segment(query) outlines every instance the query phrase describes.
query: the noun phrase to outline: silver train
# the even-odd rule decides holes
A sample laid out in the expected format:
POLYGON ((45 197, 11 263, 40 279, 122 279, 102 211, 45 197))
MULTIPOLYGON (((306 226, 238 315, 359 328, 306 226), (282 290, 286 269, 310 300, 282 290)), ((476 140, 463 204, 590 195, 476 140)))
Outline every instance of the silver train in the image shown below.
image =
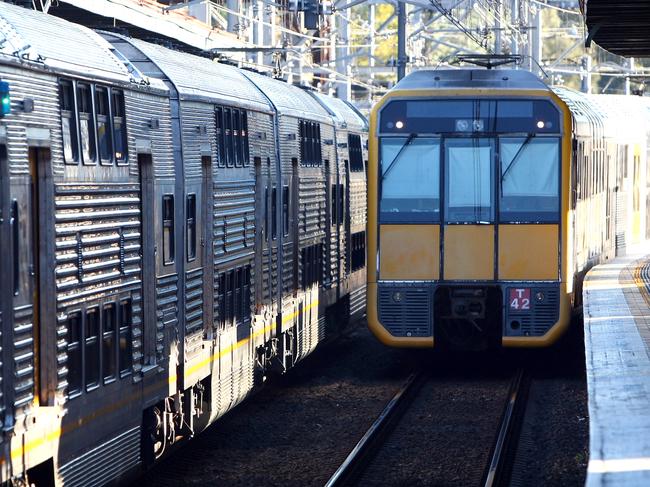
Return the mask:
POLYGON ((0 2, 0 80, 9 83, 10 112, 0 119, 0 249, 1 393, 0 482, 89 486, 120 480, 160 459, 179 439, 191 437, 242 401, 274 370, 284 372, 363 312, 365 299, 365 256, 367 127, 365 119, 347 103, 250 72, 112 33, 96 32, 54 17, 0 2))

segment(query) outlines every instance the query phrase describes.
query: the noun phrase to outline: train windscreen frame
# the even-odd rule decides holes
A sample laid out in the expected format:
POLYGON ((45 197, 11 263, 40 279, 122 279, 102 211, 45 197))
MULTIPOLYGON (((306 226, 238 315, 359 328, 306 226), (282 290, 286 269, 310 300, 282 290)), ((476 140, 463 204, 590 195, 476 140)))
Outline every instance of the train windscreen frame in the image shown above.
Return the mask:
MULTIPOLYGON (((379 204, 380 223, 440 223, 443 218, 445 223, 559 223, 560 211, 561 158, 560 111, 550 100, 541 99, 426 99, 392 100, 380 111, 379 204), (490 164, 491 184, 488 203, 484 178, 478 178, 471 186, 477 189, 456 192, 461 205, 454 206, 449 179, 454 171, 449 166, 447 146, 462 143, 452 140, 486 141, 490 148, 490 164), (421 146, 434 140, 439 152, 426 158, 420 157, 424 151, 421 146), (393 190, 399 186, 401 195, 393 190)), ((463 172, 473 171, 475 175, 482 168, 475 165, 463 172)), ((472 160, 476 159, 476 149, 472 160)))

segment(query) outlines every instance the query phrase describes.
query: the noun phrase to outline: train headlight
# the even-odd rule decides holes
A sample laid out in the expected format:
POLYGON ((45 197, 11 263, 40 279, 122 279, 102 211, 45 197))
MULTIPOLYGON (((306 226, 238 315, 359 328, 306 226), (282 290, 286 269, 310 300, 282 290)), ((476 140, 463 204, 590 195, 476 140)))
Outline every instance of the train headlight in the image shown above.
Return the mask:
POLYGON ((460 120, 456 120, 456 131, 463 132, 465 132, 469 130, 470 122, 469 120, 461 119, 460 120))
POLYGON ((540 291, 535 294, 535 298, 537 302, 541 302, 544 301, 545 297, 545 296, 543 292, 540 291))
POLYGON ((541 120, 539 120, 536 125, 539 129, 543 129, 545 126, 545 122, 541 120))
POLYGON ((398 129, 402 129, 404 127, 404 123, 402 121, 398 121, 395 123, 395 127, 398 129))

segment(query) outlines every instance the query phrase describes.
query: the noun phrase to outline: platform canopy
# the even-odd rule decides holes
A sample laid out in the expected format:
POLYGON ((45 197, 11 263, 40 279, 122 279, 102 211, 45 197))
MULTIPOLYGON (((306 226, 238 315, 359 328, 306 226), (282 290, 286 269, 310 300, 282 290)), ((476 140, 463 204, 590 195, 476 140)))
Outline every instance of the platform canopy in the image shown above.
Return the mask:
POLYGON ((588 31, 588 40, 615 54, 627 57, 650 57, 650 1, 646 0, 580 0, 581 7, 586 23, 588 31))

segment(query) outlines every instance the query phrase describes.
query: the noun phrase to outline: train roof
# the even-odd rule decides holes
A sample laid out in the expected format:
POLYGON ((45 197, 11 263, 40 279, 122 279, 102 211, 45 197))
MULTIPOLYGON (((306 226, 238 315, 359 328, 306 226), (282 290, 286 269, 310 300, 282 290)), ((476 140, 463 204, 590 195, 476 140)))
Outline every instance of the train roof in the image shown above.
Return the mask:
MULTIPOLYGON (((183 99, 194 96, 201 97, 250 106, 265 111, 270 111, 271 107, 268 101, 250 81, 235 67, 216 62, 207 58, 169 49, 162 46, 131 38, 124 38, 112 35, 116 39, 122 39, 133 46, 148 58, 152 64, 146 69, 147 63, 139 63, 147 76, 160 77, 160 70, 174 85, 183 99)), ((130 52, 122 43, 119 47, 127 58, 133 59, 138 53, 130 52)), ((112 34, 106 34, 110 39, 112 34)))
POLYGON ((311 94, 318 99, 321 103, 325 105, 335 119, 339 126, 345 125, 348 129, 359 130, 367 130, 367 120, 355 109, 342 99, 329 96, 322 93, 312 92, 311 94))
POLYGON ((483 88, 492 89, 496 88, 509 89, 536 89, 549 90, 548 86, 544 82, 531 72, 524 70, 490 69, 459 68, 461 69, 425 69, 412 72, 397 83, 393 90, 414 90, 454 88, 471 88, 478 89, 483 88))
POLYGON ((53 70, 89 77, 95 76, 128 82, 130 78, 127 68, 111 51, 110 45, 100 36, 92 30, 51 15, 5 3, 0 3, 0 34, 4 38, 0 48, 0 53, 22 62, 31 61, 53 70))
POLYGON ((297 117, 307 117, 313 119, 318 119, 332 123, 332 117, 324 107, 306 91, 298 87, 292 85, 286 82, 274 79, 262 74, 250 71, 243 71, 244 75, 250 79, 269 99, 277 109, 279 113, 286 114, 297 117))

